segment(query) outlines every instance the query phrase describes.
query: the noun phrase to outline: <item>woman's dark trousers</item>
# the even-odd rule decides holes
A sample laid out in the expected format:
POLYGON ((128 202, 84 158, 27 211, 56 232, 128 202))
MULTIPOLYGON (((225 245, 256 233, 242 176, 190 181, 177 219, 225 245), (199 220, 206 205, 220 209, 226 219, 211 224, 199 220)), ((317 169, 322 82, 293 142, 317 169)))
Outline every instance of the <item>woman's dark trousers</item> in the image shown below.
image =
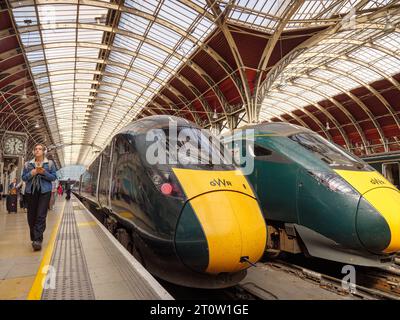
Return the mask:
POLYGON ((48 207, 51 195, 51 192, 41 194, 40 192, 35 192, 32 194, 25 194, 27 202, 28 208, 27 212, 28 222, 30 230, 30 235, 31 241, 36 241, 43 242, 43 234, 46 228, 46 222, 48 207))

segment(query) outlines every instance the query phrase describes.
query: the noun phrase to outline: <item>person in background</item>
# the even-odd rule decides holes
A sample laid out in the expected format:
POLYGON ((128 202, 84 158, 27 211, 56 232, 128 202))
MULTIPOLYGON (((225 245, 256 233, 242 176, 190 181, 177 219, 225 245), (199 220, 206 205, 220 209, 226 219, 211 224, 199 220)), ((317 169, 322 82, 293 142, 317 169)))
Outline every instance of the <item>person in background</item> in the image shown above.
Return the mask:
POLYGON ((57 189, 58 195, 58 196, 62 196, 63 194, 63 189, 61 184, 60 182, 57 189))
POLYGON ((26 183, 25 194, 28 206, 28 214, 27 214, 30 231, 30 236, 32 243, 33 250, 36 251, 41 250, 42 246, 43 236, 46 226, 47 213, 52 189, 52 181, 56 180, 56 168, 53 161, 47 159, 46 156, 47 151, 44 145, 39 143, 34 146, 33 153, 34 157, 32 160, 25 163, 23 171, 22 178, 26 183))
POLYGON ((66 200, 70 200, 72 188, 70 180, 70 178, 68 178, 68 180, 66 184, 65 191, 66 189, 66 200))
POLYGON ((0 202, 2 200, 3 196, 3 194, 4 188, 2 183, 0 183, 0 202))
POLYGON ((56 193, 57 189, 57 181, 52 181, 51 184, 52 182, 52 187, 51 196, 49 204, 49 208, 50 210, 54 210, 55 200, 56 193))
POLYGON ((23 181, 21 181, 17 186, 18 190, 19 188, 20 198, 19 200, 20 204, 20 208, 25 210, 26 212, 27 204, 26 206, 25 191, 26 183, 23 181))
POLYGON ((9 193, 7 197, 6 207, 9 214, 13 213, 17 213, 17 181, 15 177, 10 184, 9 187, 9 193))

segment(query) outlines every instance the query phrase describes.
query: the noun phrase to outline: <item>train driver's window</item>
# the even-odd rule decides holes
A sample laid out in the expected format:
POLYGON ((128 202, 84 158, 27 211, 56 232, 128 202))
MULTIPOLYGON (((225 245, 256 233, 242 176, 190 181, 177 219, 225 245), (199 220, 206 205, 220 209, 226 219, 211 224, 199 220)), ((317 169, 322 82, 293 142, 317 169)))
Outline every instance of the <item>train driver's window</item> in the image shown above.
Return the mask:
POLYGON ((270 156, 272 155, 272 151, 262 146, 255 144, 254 147, 254 154, 255 158, 261 158, 265 157, 270 156))

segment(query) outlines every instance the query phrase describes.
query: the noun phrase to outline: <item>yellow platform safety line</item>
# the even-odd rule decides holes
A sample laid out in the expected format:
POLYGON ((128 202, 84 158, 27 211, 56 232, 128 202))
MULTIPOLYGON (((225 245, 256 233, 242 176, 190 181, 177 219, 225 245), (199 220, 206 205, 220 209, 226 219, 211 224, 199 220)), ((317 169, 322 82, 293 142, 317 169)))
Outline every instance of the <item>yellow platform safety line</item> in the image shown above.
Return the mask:
POLYGON ((47 274, 42 272, 43 269, 50 264, 51 259, 53 252, 56 238, 64 211, 66 203, 65 199, 61 214, 53 229, 47 246, 37 273, 34 281, 30 291, 28 295, 27 300, 41 300, 43 289, 43 284, 47 274))

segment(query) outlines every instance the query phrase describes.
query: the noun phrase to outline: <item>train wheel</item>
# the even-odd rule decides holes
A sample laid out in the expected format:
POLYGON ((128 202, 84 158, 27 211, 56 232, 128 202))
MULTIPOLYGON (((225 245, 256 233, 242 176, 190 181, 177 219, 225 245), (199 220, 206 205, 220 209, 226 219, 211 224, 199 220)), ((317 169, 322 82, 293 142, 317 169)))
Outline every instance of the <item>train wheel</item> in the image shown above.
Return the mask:
POLYGON ((116 227, 117 229, 117 224, 115 220, 110 217, 106 217, 105 220, 104 224, 105 226, 109 231, 112 235, 115 235, 116 227))
POLYGON ((117 229, 116 233, 116 237, 119 242, 129 251, 129 247, 132 241, 131 240, 130 236, 126 231, 125 229, 119 228, 121 229, 117 229))

